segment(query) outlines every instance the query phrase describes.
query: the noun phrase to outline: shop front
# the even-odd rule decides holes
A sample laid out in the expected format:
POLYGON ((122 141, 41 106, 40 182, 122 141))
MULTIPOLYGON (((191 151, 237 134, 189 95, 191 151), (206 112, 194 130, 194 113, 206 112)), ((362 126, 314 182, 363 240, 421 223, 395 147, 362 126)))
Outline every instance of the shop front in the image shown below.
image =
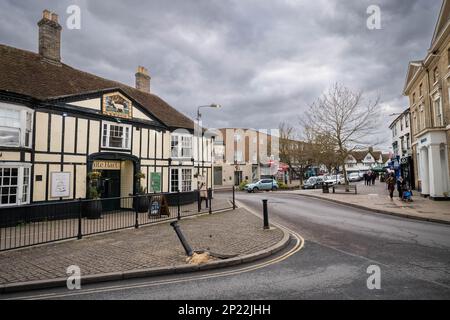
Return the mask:
POLYGON ((404 181, 406 181, 409 188, 411 189, 415 189, 415 183, 414 170, 413 161, 411 156, 405 156, 400 159, 400 165, 401 175, 404 181))

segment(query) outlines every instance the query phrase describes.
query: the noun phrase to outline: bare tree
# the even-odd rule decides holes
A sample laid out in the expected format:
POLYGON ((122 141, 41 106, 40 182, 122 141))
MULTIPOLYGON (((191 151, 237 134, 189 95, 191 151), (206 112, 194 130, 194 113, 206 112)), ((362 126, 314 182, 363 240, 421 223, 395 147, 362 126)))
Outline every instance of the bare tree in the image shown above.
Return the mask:
POLYGON ((291 173, 295 173, 300 179, 300 184, 303 184, 303 178, 306 171, 313 163, 313 156, 311 144, 307 142, 298 140, 294 127, 286 123, 280 123, 279 128, 279 147, 280 161, 287 164, 291 173))
POLYGON ((379 97, 373 101, 366 101, 362 92, 355 92, 341 84, 336 83, 325 93, 310 105, 308 109, 301 118, 301 123, 305 131, 315 140, 326 139, 328 146, 334 149, 337 162, 343 169, 344 176, 347 184, 348 182, 345 161, 351 152, 366 146, 378 144, 374 140, 374 134, 377 133, 379 126, 379 97))
POLYGON ((312 148, 312 157, 317 165, 318 166, 325 166, 330 173, 334 168, 339 167, 339 162, 336 156, 336 149, 331 136, 327 134, 317 134, 310 137, 310 144, 312 148))

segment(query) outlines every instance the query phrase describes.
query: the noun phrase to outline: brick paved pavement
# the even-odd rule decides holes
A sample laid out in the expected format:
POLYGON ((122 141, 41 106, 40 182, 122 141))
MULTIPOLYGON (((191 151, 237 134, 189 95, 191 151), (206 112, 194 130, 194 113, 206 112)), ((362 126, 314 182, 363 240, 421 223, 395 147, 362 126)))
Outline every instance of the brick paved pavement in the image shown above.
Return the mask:
MULTIPOLYGON (((185 264, 186 255, 175 233, 168 223, 147 226, 136 229, 129 229, 90 237, 86 237, 81 240, 73 240, 0 253, 0 284, 66 277, 66 268, 71 265, 78 265, 81 269, 82 275, 93 275, 103 273, 124 271, 155 267, 173 266, 185 264)), ((180 225, 191 246, 195 249, 206 249, 216 253, 230 255, 242 255, 256 252, 269 247, 279 242, 283 237, 283 232, 278 229, 262 231, 262 220, 242 209, 209 215, 199 216, 189 219, 181 220, 180 225)))
MULTIPOLYGON (((78 231, 78 219, 65 219, 59 220, 36 222, 5 228, 0 228, 0 250, 11 249, 24 246, 77 237, 78 231)), ((126 228, 135 226, 136 216, 135 211, 127 210, 105 214, 103 214, 101 219, 90 220, 86 218, 81 219, 81 226, 82 234, 85 235, 126 228)), ((170 216, 155 216, 149 218, 147 213, 138 213, 138 219, 139 225, 149 224, 163 220, 172 219, 177 217, 177 207, 169 207, 170 216)), ((230 192, 222 194, 222 197, 217 197, 213 199, 213 210, 216 211, 232 208, 232 204, 231 199, 233 195, 230 192)), ((196 201, 195 203, 180 206, 180 213, 181 217, 189 216, 198 214, 198 205, 196 201)), ((206 203, 202 202, 201 212, 208 212, 210 208, 206 208, 206 203)))
POLYGON ((394 192, 394 200, 390 199, 386 188, 386 184, 379 181, 373 186, 365 186, 363 182, 356 183, 358 191, 357 195, 350 193, 345 194, 340 191, 340 193, 333 194, 331 190, 329 194, 324 194, 321 189, 317 190, 305 190, 291 191, 294 193, 310 195, 326 199, 338 201, 365 207, 371 209, 385 211, 395 214, 427 219, 439 220, 445 222, 450 223, 450 201, 436 201, 421 197, 417 191, 413 191, 413 202, 407 203, 399 199, 397 191, 394 192))

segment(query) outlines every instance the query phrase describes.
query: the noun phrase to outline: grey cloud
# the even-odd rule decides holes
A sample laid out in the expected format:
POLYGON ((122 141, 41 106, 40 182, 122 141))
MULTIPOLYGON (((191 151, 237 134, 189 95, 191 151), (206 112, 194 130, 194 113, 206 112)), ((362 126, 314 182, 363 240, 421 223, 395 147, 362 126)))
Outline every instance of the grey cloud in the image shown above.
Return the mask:
MULTIPOLYGON (((82 30, 63 30, 62 54, 65 63, 88 72, 133 85, 135 68, 140 64, 148 67, 152 76, 152 91, 189 116, 195 116, 196 106, 214 102, 221 103, 224 107, 219 110, 205 111, 204 124, 213 127, 277 127, 279 121, 288 121, 295 125, 302 110, 335 81, 340 81, 356 89, 365 91, 371 98, 380 94, 383 107, 390 106, 392 111, 401 111, 407 104, 407 100, 401 95, 408 61, 423 57, 428 49, 441 0, 378 0, 381 9, 383 29, 371 31, 366 28, 366 8, 374 2, 370 0, 339 1, 333 0, 298 1, 294 0, 263 1, 253 0, 144 1, 134 0, 124 1, 102 0, 19 1, 7 0, 0 3, 0 42, 26 49, 37 51, 37 23, 44 8, 58 12, 63 22, 67 16, 65 12, 68 5, 78 4, 82 11, 82 30)), ((388 123, 391 119, 385 115, 380 137, 389 145, 388 123)))

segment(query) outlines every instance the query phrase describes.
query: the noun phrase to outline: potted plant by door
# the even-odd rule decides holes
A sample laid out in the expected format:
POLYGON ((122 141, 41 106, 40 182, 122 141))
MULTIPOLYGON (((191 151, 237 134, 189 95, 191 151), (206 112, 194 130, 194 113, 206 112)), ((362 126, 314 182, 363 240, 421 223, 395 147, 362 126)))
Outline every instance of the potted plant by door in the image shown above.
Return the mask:
POLYGON ((141 173, 143 172, 137 172, 135 176, 138 182, 138 187, 137 194, 136 203, 135 207, 137 212, 141 213, 146 212, 148 212, 149 206, 149 198, 146 196, 147 192, 147 188, 144 188, 141 184, 141 179, 145 178, 145 174, 141 173))
POLYGON ((86 202, 86 217, 89 219, 97 219, 101 218, 102 210, 102 203, 100 199, 100 194, 98 189, 98 185, 100 177, 101 177, 101 173, 97 171, 93 171, 88 174, 88 182, 87 199, 90 200, 86 202))

